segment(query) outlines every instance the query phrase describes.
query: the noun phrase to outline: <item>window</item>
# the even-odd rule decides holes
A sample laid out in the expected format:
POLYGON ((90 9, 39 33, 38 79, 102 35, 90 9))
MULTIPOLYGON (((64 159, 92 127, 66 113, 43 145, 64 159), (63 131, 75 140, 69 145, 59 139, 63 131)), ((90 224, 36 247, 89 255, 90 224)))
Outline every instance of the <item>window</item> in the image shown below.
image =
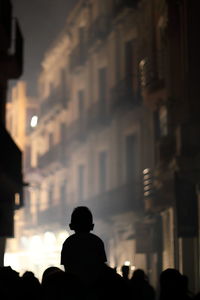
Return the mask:
POLYGON ((49 133, 49 150, 53 145, 53 133, 49 133))
POLYGON ((85 169, 84 165, 79 165, 78 170, 78 201, 81 202, 83 201, 84 197, 84 181, 85 169))
POLYGON ((159 112, 159 119, 160 131, 160 135, 162 136, 166 136, 168 133, 168 125, 167 110, 166 105, 165 107, 164 105, 160 107, 159 112))
POLYGON ((100 152, 99 157, 99 188, 100 192, 105 192, 106 190, 107 174, 107 154, 104 150, 103 152, 100 152))
POLYGON ((130 135, 126 137, 126 177, 127 181, 131 181, 135 179, 137 174, 137 164, 138 158, 137 143, 137 139, 135 135, 130 135))
POLYGON ((67 192, 66 194, 67 186, 67 182, 66 182, 62 184, 60 190, 60 200, 61 208, 64 209, 66 208, 67 198, 67 192))
POLYGON ((100 107, 103 113, 105 110, 106 101, 107 87, 107 72, 106 68, 102 68, 100 69, 99 70, 99 95, 100 107))
POLYGON ((133 70, 134 66, 133 53, 133 40, 132 40, 125 42, 125 74, 126 82, 128 86, 128 87, 132 88, 133 86, 133 70))
POLYGON ((82 65, 85 61, 85 27, 79 27, 79 44, 80 58, 80 62, 82 65))
POLYGON ((49 186, 48 196, 48 200, 49 206, 50 208, 53 204, 53 187, 51 186, 49 186))
POLYGON ((81 89, 78 93, 78 105, 79 117, 82 118, 83 118, 84 110, 84 91, 82 90, 81 89))

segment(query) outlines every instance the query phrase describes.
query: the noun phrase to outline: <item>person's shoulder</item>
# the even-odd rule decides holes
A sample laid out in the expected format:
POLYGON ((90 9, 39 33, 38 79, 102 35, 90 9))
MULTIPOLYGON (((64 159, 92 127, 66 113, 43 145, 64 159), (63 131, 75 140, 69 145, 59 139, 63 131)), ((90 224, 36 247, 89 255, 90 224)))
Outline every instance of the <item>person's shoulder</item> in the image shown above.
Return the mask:
POLYGON ((73 234, 68 237, 66 239, 63 244, 64 245, 69 243, 76 239, 76 234, 73 234))
POLYGON ((95 242, 103 243, 102 239, 98 236, 92 233, 89 233, 88 237, 92 240, 97 241, 95 242))

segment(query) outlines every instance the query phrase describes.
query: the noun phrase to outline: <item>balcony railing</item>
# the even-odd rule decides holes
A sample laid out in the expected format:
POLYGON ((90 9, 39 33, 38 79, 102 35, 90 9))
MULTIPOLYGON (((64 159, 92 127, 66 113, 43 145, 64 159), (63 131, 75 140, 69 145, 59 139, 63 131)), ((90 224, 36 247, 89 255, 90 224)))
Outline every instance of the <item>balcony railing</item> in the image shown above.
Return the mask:
POLYGON ((55 111, 56 107, 62 108, 66 107, 67 104, 69 100, 69 93, 61 95, 61 93, 59 90, 54 92, 42 103, 40 110, 40 112, 39 114, 40 118, 43 117, 52 111, 56 112, 55 111))
POLYGON ((89 29, 88 40, 89 46, 92 46, 96 41, 100 40, 104 40, 108 35, 111 29, 111 17, 108 15, 101 15, 95 19, 92 23, 89 29))
POLYGON ((38 214, 38 225, 47 225, 53 223, 59 223, 61 221, 62 211, 62 206, 58 205, 55 206, 51 205, 50 207, 43 211, 39 211, 38 214))
POLYGON ((141 211, 143 208, 143 203, 141 189, 141 182, 132 182, 126 184, 98 195, 97 196, 87 200, 86 199, 84 203, 96 214, 94 215, 104 218, 120 213, 130 211, 130 210, 137 211, 141 211))
POLYGON ((117 0, 114 1, 113 10, 114 16, 115 16, 122 12, 123 9, 128 7, 129 8, 137 8, 137 6, 140 0, 119 0, 115 1, 117 0))
POLYGON ((142 60, 141 60, 139 65, 140 75, 140 83, 142 90, 146 90, 151 93, 164 87, 164 79, 159 79, 158 77, 158 73, 156 67, 153 62, 150 59, 146 58, 142 60))
POLYGON ((58 163, 62 165, 66 162, 67 157, 65 154, 65 148, 61 142, 60 144, 58 144, 49 149, 49 151, 48 151, 42 155, 38 157, 38 167, 41 169, 50 166, 51 164, 58 163))

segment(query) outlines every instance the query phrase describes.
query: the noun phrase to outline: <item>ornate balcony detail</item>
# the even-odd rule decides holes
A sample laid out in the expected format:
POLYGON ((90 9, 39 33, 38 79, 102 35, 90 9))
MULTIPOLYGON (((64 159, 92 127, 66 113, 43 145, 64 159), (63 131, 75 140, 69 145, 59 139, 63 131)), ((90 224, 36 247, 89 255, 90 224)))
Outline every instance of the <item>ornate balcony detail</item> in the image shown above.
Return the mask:
POLYGON ((116 16, 121 13, 123 9, 128 8, 137 8, 137 6, 139 2, 139 0, 115 0, 113 6, 113 10, 114 16, 116 16))
POLYGON ((105 218, 112 215, 132 210, 137 212, 142 211, 143 207, 143 203, 141 189, 141 183, 137 182, 131 182, 126 184, 125 184, 116 188, 100 194, 92 198, 85 201, 85 204, 92 209, 98 217, 105 218))
POLYGON ((101 15, 95 19, 90 26, 88 36, 88 40, 89 46, 91 46, 96 42, 100 40, 104 40, 108 35, 111 29, 111 19, 109 15, 101 15))
POLYGON ((52 165, 57 165, 61 166, 65 163, 67 163, 66 158, 67 160, 67 156, 65 152, 65 148, 62 143, 55 145, 42 155, 38 157, 38 168, 40 169, 47 168, 51 168, 52 165))

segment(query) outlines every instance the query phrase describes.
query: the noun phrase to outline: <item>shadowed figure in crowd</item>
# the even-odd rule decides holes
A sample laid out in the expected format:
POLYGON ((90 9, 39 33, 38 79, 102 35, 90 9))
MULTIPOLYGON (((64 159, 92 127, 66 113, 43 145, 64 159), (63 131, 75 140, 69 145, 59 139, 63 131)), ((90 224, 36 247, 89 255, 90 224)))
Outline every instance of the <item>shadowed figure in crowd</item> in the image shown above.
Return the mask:
POLYGON ((121 268, 122 276, 125 281, 129 281, 129 279, 130 267, 126 265, 123 265, 121 268))
POLYGON ((138 269, 136 270, 135 270, 130 281, 131 295, 132 295, 131 299, 140 300, 154 300, 155 298, 155 291, 153 287, 149 284, 147 276, 143 270, 139 269, 138 269))
POLYGON ((63 265, 66 272, 76 275, 80 280, 86 284, 90 284, 95 281, 98 277, 104 265, 107 260, 103 241, 97 236, 91 233, 94 227, 93 221, 93 217, 91 212, 88 208, 84 206, 80 206, 75 208, 72 213, 71 218, 70 229, 76 232, 69 237, 68 237, 63 244, 61 255, 61 264, 63 265))
POLYGON ((41 285, 38 279, 38 278, 35 277, 34 273, 30 271, 26 271, 22 276, 21 278, 22 290, 21 294, 20 299, 24 300, 27 299, 42 299, 41 293, 42 293, 41 285))
POLYGON ((77 300, 81 299, 85 300, 83 288, 80 281, 79 281, 75 275, 68 273, 67 273, 60 269, 56 267, 48 267, 44 272, 42 278, 42 297, 41 299, 47 300, 64 299, 77 300))
POLYGON ((183 300, 187 300, 192 299, 188 292, 188 284, 186 276, 181 275, 181 273, 177 270, 172 268, 168 268, 161 273, 160 278, 160 300, 177 299, 183 300))

